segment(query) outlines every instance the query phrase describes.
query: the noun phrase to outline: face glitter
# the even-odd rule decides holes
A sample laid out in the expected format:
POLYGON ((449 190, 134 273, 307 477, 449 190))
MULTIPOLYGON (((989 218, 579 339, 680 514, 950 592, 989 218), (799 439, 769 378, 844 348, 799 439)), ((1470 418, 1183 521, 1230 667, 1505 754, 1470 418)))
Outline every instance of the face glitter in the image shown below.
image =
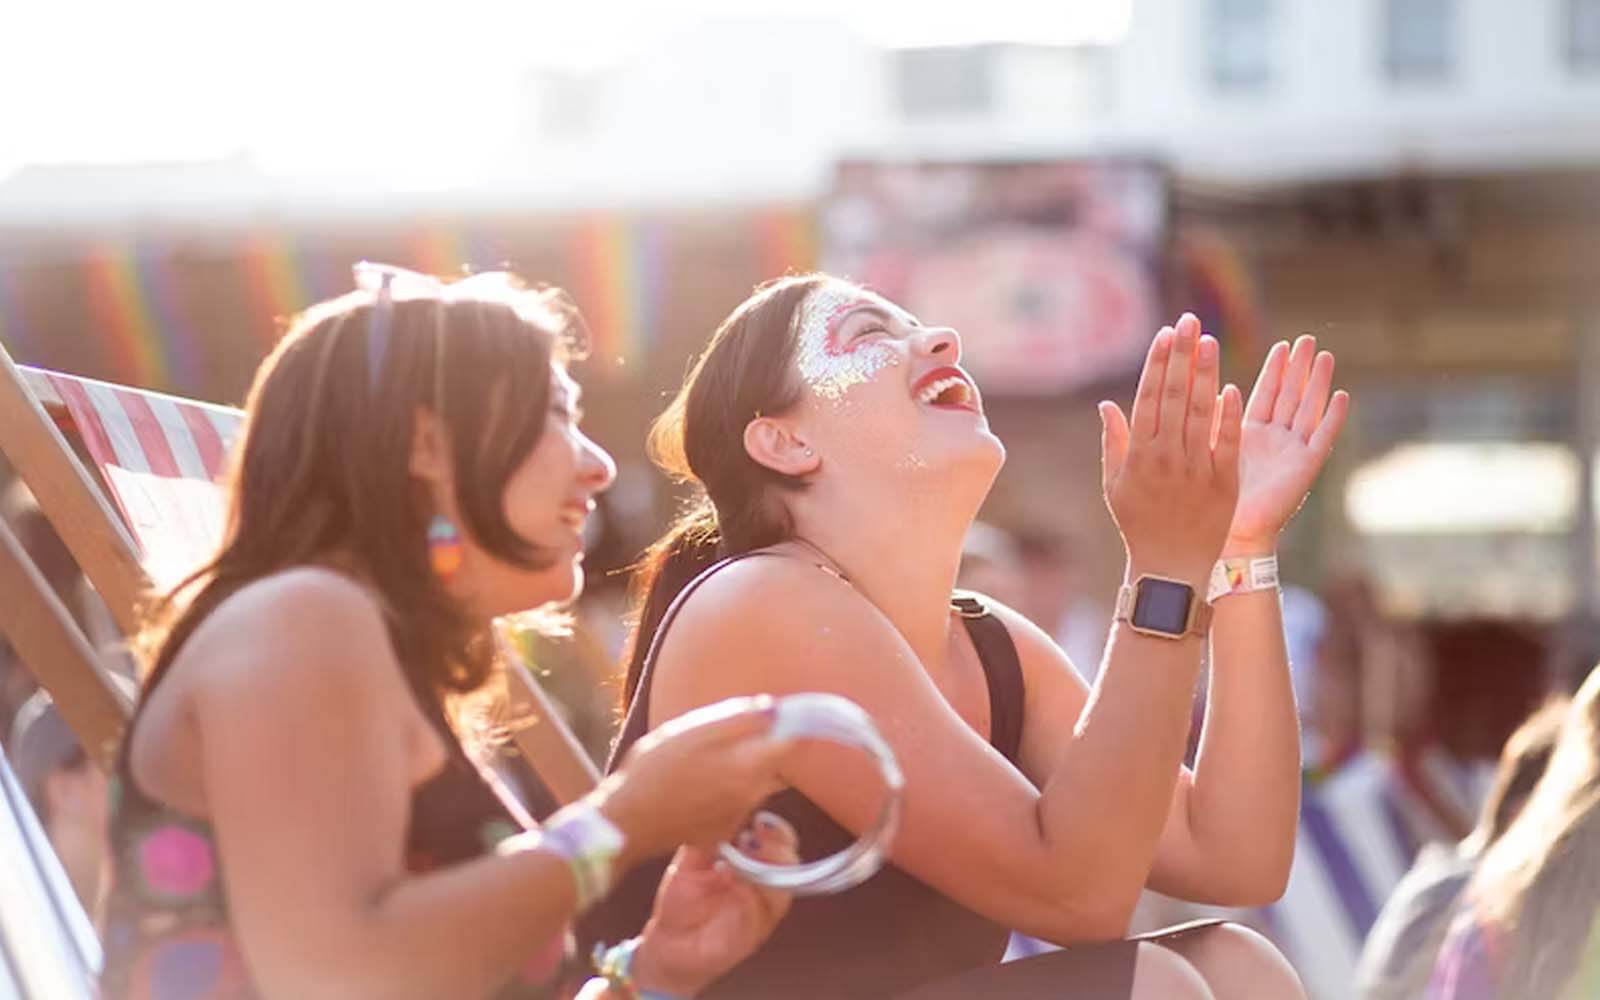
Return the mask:
POLYGON ((838 339, 839 328, 845 318, 860 307, 874 307, 893 313, 899 311, 877 297, 843 285, 826 285, 812 292, 801 306, 797 336, 797 360, 801 377, 819 397, 837 401, 851 388, 868 381, 885 368, 900 364, 899 354, 890 346, 879 339, 856 345, 841 344, 838 339))

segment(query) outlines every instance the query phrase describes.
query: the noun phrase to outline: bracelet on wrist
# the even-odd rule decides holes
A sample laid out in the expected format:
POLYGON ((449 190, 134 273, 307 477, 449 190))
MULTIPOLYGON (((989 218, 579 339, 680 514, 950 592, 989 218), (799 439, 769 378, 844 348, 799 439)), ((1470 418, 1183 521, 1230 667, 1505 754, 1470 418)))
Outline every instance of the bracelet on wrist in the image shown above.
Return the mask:
POLYGON ((574 878, 577 912, 583 912, 608 893, 614 881, 616 860, 626 842, 623 833, 588 801, 580 800, 556 812, 538 830, 503 841, 496 849, 498 853, 510 853, 528 848, 550 852, 566 862, 574 878))
POLYGON ((1227 558, 1219 560, 1214 566, 1208 590, 1207 601, 1214 601, 1222 597, 1278 588, 1279 584, 1278 562, 1275 553, 1264 556, 1227 558))
POLYGON ((632 978, 632 964, 642 939, 636 936, 608 948, 603 944, 596 943, 592 958, 598 978, 604 981, 609 990, 626 1000, 679 1000, 673 995, 654 990, 639 988, 632 978))

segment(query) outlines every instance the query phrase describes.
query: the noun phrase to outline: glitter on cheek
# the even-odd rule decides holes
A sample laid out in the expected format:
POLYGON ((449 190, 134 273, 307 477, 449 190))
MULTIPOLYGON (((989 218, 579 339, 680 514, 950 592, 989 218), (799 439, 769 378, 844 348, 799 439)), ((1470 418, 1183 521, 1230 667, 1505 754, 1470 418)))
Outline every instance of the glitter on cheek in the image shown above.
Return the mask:
POLYGON ((886 343, 869 343, 854 349, 844 349, 833 342, 834 327, 840 319, 862 301, 861 296, 848 290, 824 287, 812 293, 806 300, 802 310, 798 333, 797 354, 798 368, 802 378, 819 397, 837 401, 850 389, 870 380, 885 368, 900 365, 899 355, 886 343))

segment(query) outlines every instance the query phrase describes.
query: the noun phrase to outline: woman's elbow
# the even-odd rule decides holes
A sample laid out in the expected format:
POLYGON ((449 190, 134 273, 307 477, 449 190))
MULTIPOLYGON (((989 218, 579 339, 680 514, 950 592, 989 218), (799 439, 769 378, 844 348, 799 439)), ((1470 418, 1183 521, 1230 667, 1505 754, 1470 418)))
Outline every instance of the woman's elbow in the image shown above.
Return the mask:
POLYGON ((1219 881, 1205 899, 1196 901, 1218 906, 1237 908, 1260 908, 1275 903, 1283 896, 1288 884, 1292 858, 1281 863, 1273 862, 1240 867, 1229 873, 1225 881, 1219 881))
POLYGON ((1028 933, 1060 945, 1115 940, 1125 936, 1139 898, 1139 890, 1127 891, 1121 886, 1090 887, 1083 884, 1059 889, 1047 900, 1042 900, 1042 918, 1039 928, 1028 933))

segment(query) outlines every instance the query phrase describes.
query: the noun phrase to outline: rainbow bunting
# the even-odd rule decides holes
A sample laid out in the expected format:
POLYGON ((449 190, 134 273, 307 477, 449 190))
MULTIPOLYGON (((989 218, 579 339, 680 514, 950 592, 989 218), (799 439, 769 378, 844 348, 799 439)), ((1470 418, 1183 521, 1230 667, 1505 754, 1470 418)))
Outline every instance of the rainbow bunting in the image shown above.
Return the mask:
POLYGON ((411 266, 416 270, 443 278, 460 276, 466 266, 473 264, 465 248, 466 244, 462 234, 459 230, 442 226, 432 226, 417 233, 408 241, 407 254, 411 266))
POLYGON ((251 311, 259 322, 258 328, 265 330, 269 344, 275 343, 281 330, 281 324, 313 302, 307 288, 303 264, 290 237, 274 234, 258 234, 247 241, 243 256, 243 268, 251 311))
POLYGON ((1207 229, 1193 229, 1182 234, 1180 242, 1186 286, 1199 301, 1183 304, 1202 317, 1208 331, 1248 352, 1253 352, 1260 339, 1262 322, 1259 293, 1252 270, 1232 242, 1220 233, 1207 229))
POLYGON ((146 243, 135 248, 132 260, 136 280, 154 321, 154 328, 159 344, 164 344, 169 380, 166 387, 183 395, 198 392, 204 388, 204 372, 200 354, 201 343, 189 319, 181 287, 168 256, 158 248, 146 243))
POLYGON ((786 208, 765 212, 756 221, 761 271, 760 281, 792 273, 806 273, 817 269, 819 256, 815 218, 810 208, 786 208))
POLYGON ((138 264, 134 254, 110 244, 90 248, 85 258, 87 294, 90 315, 106 344, 115 379, 142 388, 161 389, 170 386, 170 374, 162 348, 162 340, 140 279, 138 264))
POLYGON ((580 222, 573 235, 574 283, 572 290, 589 326, 592 356, 603 374, 627 366, 641 371, 645 352, 663 300, 666 233, 662 223, 628 220, 622 217, 596 217, 580 222))

